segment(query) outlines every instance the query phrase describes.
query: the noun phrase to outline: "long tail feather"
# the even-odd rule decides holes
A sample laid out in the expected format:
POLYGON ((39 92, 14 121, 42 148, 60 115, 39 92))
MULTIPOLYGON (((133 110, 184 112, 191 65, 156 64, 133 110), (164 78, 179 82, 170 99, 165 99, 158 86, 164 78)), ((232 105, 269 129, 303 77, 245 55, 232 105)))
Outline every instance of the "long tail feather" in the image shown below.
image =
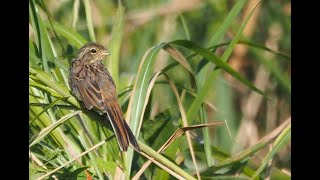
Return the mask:
POLYGON ((142 152, 141 151, 135 138, 135 137, 127 124, 122 116, 122 112, 120 115, 117 110, 112 107, 109 106, 109 107, 106 114, 108 117, 113 128, 118 141, 119 146, 122 152, 123 151, 127 151, 129 145, 129 141, 135 149, 140 152, 142 152))
POLYGON ((131 130, 127 124, 126 122, 124 123, 126 130, 127 128, 128 137, 130 142, 135 149, 139 152, 141 152, 141 150, 136 140, 136 139, 131 130))

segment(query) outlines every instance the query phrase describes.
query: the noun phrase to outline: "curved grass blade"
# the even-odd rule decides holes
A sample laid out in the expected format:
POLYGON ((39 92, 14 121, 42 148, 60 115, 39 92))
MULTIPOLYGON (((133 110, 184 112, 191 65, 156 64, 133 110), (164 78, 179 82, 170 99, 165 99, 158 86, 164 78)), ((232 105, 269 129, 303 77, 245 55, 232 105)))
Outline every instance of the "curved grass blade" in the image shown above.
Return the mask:
POLYGON ((250 147, 237 155, 218 164, 217 163, 217 167, 224 167, 229 165, 235 162, 238 162, 244 159, 249 157, 253 154, 260 150, 273 141, 291 122, 291 119, 289 119, 284 122, 274 130, 267 135, 265 136, 257 142, 255 146, 250 147))
POLYGON ((196 180, 195 178, 173 163, 169 160, 146 145, 145 144, 138 141, 140 147, 143 152, 141 154, 160 167, 164 169, 172 175, 179 179, 185 179, 192 180, 196 180))
POLYGON ((283 58, 289 62, 291 62, 291 57, 287 55, 280 52, 275 51, 263 45, 247 41, 240 41, 237 43, 242 44, 258 49, 266 51, 278 56, 282 57, 283 58))
MULTIPOLYGON (((161 148, 156 152, 160 154, 164 152, 170 145, 171 144, 179 137, 184 133, 188 131, 200 128, 210 127, 215 126, 221 125, 224 123, 222 122, 216 122, 214 123, 202 124, 189 126, 187 127, 183 127, 176 130, 165 143, 161 146, 161 148)), ((146 162, 133 178, 132 180, 137 180, 142 174, 145 169, 151 164, 151 160, 150 160, 146 162)))
MULTIPOLYGON (((263 50, 269 52, 273 54, 281 57, 291 62, 291 57, 286 54, 279 52, 273 50, 263 45, 247 41, 240 40, 237 44, 242 44, 247 46, 252 47, 259 50, 263 50)), ((208 48, 207 49, 211 51, 213 51, 220 47, 222 47, 230 44, 232 42, 224 42, 226 43, 222 43, 212 46, 211 46, 208 48)), ((174 62, 165 67, 163 71, 165 72, 180 64, 178 62, 174 62)), ((188 62, 189 60, 197 55, 197 53, 194 53, 185 58, 187 59, 188 62)))
MULTIPOLYGON (((193 92, 193 91, 185 87, 184 87, 177 85, 176 86, 177 88, 181 90, 184 90, 189 94, 196 98, 197 96, 197 94, 193 92)), ((118 95, 119 96, 124 96, 126 94, 131 95, 132 89, 134 87, 130 86, 127 86, 129 87, 118 95)), ((208 106, 211 109, 215 111, 217 111, 217 109, 212 103, 207 100, 204 100, 204 104, 208 106)), ((157 84, 164 84, 168 85, 168 83, 163 81, 158 81, 154 83, 157 84)), ((122 104, 126 103, 124 102, 120 103, 122 104)), ((165 71, 161 71, 164 73, 165 73, 165 71)))
POLYGON ((252 155, 265 147, 270 143, 277 138, 279 134, 283 132, 284 128, 285 130, 291 122, 291 119, 289 119, 284 122, 278 127, 267 135, 265 136, 261 139, 253 146, 248 148, 240 153, 221 162, 214 166, 212 166, 201 172, 201 175, 209 175, 216 170, 221 169, 227 167, 231 166, 232 168, 233 164, 238 163, 242 161, 248 160, 252 155))
MULTIPOLYGON (((41 6, 46 14, 48 19, 48 21, 50 25, 50 27, 56 38, 58 42, 58 43, 60 46, 63 54, 65 54, 65 49, 64 49, 60 39, 56 32, 54 27, 52 25, 52 17, 48 9, 47 8, 47 7, 43 0, 41 0, 42 6, 41 6)), ((51 45, 53 48, 52 42, 51 45)))
MULTIPOLYGON (((88 41, 81 36, 81 35, 70 28, 64 26, 56 22, 52 24, 55 29, 57 33, 58 34, 66 38, 68 41, 69 42, 77 48, 79 48, 87 42, 88 41)), ((46 22, 44 23, 47 28, 50 28, 50 26, 49 22, 46 22)))
MULTIPOLYGON (((171 78, 168 75, 164 74, 170 85, 175 95, 179 108, 181 116, 183 127, 187 127, 188 125, 186 113, 181 100, 179 94, 175 85, 171 78)), ((194 163, 195 168, 198 179, 200 179, 200 175, 196 160, 194 151, 190 135, 191 134, 187 131, 185 132, 189 148, 193 163, 194 163)))
POLYGON ((29 9, 31 18, 31 22, 32 26, 36 39, 36 43, 39 50, 42 62, 43 68, 45 72, 49 73, 49 67, 48 62, 49 62, 53 63, 54 55, 53 49, 52 49, 50 40, 46 29, 44 25, 43 21, 39 15, 39 11, 36 5, 34 0, 31 0, 30 3, 29 9))
POLYGON ((64 97, 60 98, 59 98, 54 101, 51 103, 46 107, 30 121, 29 120, 29 124, 30 124, 38 118, 39 116, 50 108, 52 107, 60 101, 66 98, 64 97))
POLYGON ((176 49, 169 44, 167 44, 163 47, 163 51, 164 50, 172 57, 181 65, 189 72, 194 76, 195 73, 194 72, 191 67, 189 63, 183 55, 176 49))
MULTIPOLYGON (((137 139, 139 136, 140 129, 139 124, 141 124, 142 123, 144 107, 146 106, 145 102, 146 102, 148 86, 149 82, 152 77, 153 71, 153 67, 158 53, 162 48, 166 44, 162 43, 149 49, 145 54, 140 64, 135 83, 133 88, 132 95, 129 102, 126 119, 130 119, 130 128, 137 139)), ((131 164, 133 156, 133 151, 130 147, 127 152, 127 159, 126 163, 127 171, 127 178, 131 170, 131 164)))
MULTIPOLYGON (((169 83, 169 84, 175 93, 176 97, 178 98, 177 100, 179 104, 179 108, 181 112, 181 116, 183 116, 183 122, 184 126, 188 126, 184 109, 180 100, 180 98, 177 91, 175 86, 171 79, 165 74, 164 74, 166 78, 168 79, 169 83)), ((155 73, 150 81, 148 88, 146 102, 145 100, 145 104, 147 104, 152 89, 156 80, 160 74, 163 74, 160 70, 159 72, 155 73)), ((188 142, 188 143, 194 164, 197 170, 197 165, 193 151, 193 147, 191 141, 189 133, 187 131, 186 135, 188 142)), ((142 171, 140 169, 140 174, 135 175, 135 178, 139 178, 141 174, 142 171)), ((146 163, 145 167, 149 167, 147 166, 150 165, 151 161, 148 161, 149 164, 146 163)), ((198 179, 200 178, 200 174, 198 173, 198 179)), ((140 124, 140 128, 141 126, 143 124, 140 124)), ((144 109, 145 111, 145 106, 144 109)), ((144 110, 143 113, 144 115, 144 110)), ((196 171, 199 172, 198 170, 196 171)))
POLYGON ((78 108, 80 108, 80 105, 77 99, 72 95, 71 95, 69 90, 64 86, 57 83, 47 74, 41 70, 35 68, 29 67, 29 73, 30 73, 38 80, 54 90, 61 95, 68 98, 67 101, 71 104, 78 108))
POLYGON ((63 97, 63 96, 55 91, 51 88, 47 86, 45 86, 41 84, 34 81, 35 80, 37 79, 35 77, 31 75, 29 81, 29 86, 31 87, 35 87, 35 88, 43 90, 49 93, 51 96, 60 98, 63 97))
MULTIPOLYGON (((198 93, 198 95, 189 108, 187 114, 187 119, 193 119, 198 111, 200 107, 208 93, 210 89, 211 84, 210 83, 214 81, 219 71, 211 71, 207 77, 208 77, 205 82, 202 88, 201 84, 199 87, 201 87, 198 93)), ((206 49, 202 49, 206 52, 201 55, 205 58, 207 58, 206 56, 210 57, 209 58, 208 60, 212 60, 216 58, 211 59, 212 57, 216 57, 214 54, 206 49)), ((220 60, 216 65, 220 65, 222 64, 226 65, 227 64, 223 62, 228 60, 226 55, 225 55, 223 61, 220 60)), ((193 42, 183 40, 179 43, 185 44, 182 41, 189 42, 188 45, 192 47, 193 42)), ((256 89, 251 83, 244 79, 244 83, 245 82, 252 87, 252 86, 256 89)), ((239 0, 236 5, 240 4, 239 8, 241 9, 242 8, 244 4, 241 5, 239 0)), ((232 40, 232 41, 234 45, 236 41, 237 43, 238 38, 236 38, 232 40)), ((235 71, 228 66, 224 66, 226 67, 233 72, 235 71)), ((196 53, 199 53, 201 48, 200 49, 196 48, 196 53)), ((248 20, 251 16, 253 11, 252 9, 251 15, 247 17, 248 20)), ((233 47, 229 45, 228 49, 232 49, 233 47)), ((237 33, 238 37, 242 33, 237 33)), ((216 36, 215 38, 217 39, 220 37, 216 36)), ((231 23, 229 22, 225 22, 226 24, 231 23)), ((238 30, 242 32, 243 29, 238 30)), ((204 72, 202 72, 202 74, 207 74, 204 72)), ((222 30, 220 31, 224 31, 226 30, 222 30)), ((232 9, 235 10, 236 12, 236 9, 232 9)), ((216 61, 218 61, 217 58, 216 61)))
POLYGON ((248 22, 252 16, 255 11, 256 7, 257 8, 261 1, 259 0, 255 6, 251 11, 247 17, 246 18, 239 30, 237 32, 233 39, 226 50, 223 54, 221 58, 222 60, 226 62, 230 56, 234 48, 240 39, 242 34, 242 32, 246 26, 248 22))
MULTIPOLYGON (((35 125, 40 128, 43 128, 52 124, 52 121, 47 113, 43 113, 38 117, 39 119, 39 121, 35 121, 32 125, 34 124, 35 125)), ((51 135, 51 136, 55 142, 63 147, 64 144, 65 146, 65 143, 61 134, 58 133, 58 131, 53 131, 51 135)), ((29 107, 29 114, 33 114, 35 115, 31 117, 35 117, 37 115, 35 114, 40 114, 40 113, 43 109, 44 108, 37 107, 31 106, 33 107, 29 107)), ((29 101, 32 102, 40 102, 35 97, 31 96, 29 96, 29 101)), ((37 131, 33 133, 36 134, 39 132, 37 131)), ((34 140, 30 141, 30 143, 34 140)), ((33 139, 32 137, 31 139, 33 139)))
MULTIPOLYGON (((133 88, 132 95, 130 99, 127 114, 127 119, 130 119, 130 126, 137 138, 140 135, 136 132, 139 132, 141 127, 144 111, 148 101, 148 96, 150 95, 153 84, 155 80, 153 73, 153 68, 158 52, 162 49, 168 50, 170 53, 168 54, 173 54, 174 59, 175 59, 185 67, 192 73, 190 66, 182 55, 178 52, 168 46, 164 43, 162 43, 149 49, 145 54, 140 64, 135 84, 133 88), (154 81, 151 82, 152 78, 154 81)), ((132 157, 133 153, 129 148, 127 158, 128 172, 130 173, 132 157)))
MULTIPOLYGON (((257 49, 266 51, 278 56, 279 56, 285 59, 290 62, 291 62, 291 57, 289 55, 279 52, 273 50, 261 44, 256 43, 244 40, 240 40, 236 43, 244 45, 257 49)), ((212 46, 209 47, 208 50, 210 49, 211 51, 216 49, 220 47, 222 47, 230 44, 232 42, 224 42, 226 43, 222 43, 212 46)), ((195 56, 196 54, 196 53, 189 56, 188 59, 195 56)))
POLYGON ((220 43, 223 38, 223 36, 226 32, 228 28, 229 28, 231 24, 235 19, 236 17, 240 12, 244 6, 247 0, 238 0, 231 10, 230 11, 226 18, 215 34, 212 36, 208 44, 210 45, 214 45, 218 43, 220 43))
POLYGON ((37 137, 33 140, 29 146, 29 148, 32 147, 32 146, 40 141, 48 134, 57 127, 63 123, 67 120, 80 113, 82 112, 79 110, 77 111, 76 111, 72 113, 68 114, 64 116, 56 122, 51 125, 47 127, 42 130, 41 131, 37 137))
POLYGON ((255 178, 263 171, 268 164, 268 163, 279 150, 285 145, 287 145, 291 138, 291 122, 282 132, 277 138, 273 144, 272 146, 272 150, 266 155, 262 162, 260 166, 255 172, 252 178, 254 179, 255 178))
MULTIPOLYGON (((174 44, 177 45, 182 46, 191 50, 198 53, 199 54, 222 69, 223 69, 235 78, 237 79, 251 89, 264 97, 269 100, 269 99, 264 92, 255 87, 254 85, 243 77, 237 72, 230 67, 224 60, 220 58, 210 51, 206 49, 201 47, 190 41, 184 40, 178 40, 170 42, 170 44, 174 44)), ((224 56, 225 58, 227 57, 225 56, 224 56)))

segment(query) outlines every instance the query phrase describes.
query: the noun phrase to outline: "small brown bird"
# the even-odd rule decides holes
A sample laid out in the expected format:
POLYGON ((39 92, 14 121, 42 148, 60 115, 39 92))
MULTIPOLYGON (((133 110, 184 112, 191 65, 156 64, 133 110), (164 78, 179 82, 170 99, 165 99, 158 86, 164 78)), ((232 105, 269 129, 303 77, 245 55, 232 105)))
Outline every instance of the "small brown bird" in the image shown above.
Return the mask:
POLYGON ((80 48, 77 56, 72 62, 70 67, 69 84, 71 88, 72 92, 77 98, 78 100, 83 101, 85 107, 90 110, 93 108, 95 108, 103 112, 107 116, 110 121, 118 141, 119 146, 122 151, 127 151, 130 142, 137 151, 141 151, 135 138, 132 132, 124 119, 123 114, 119 105, 117 96, 116 92, 116 88, 112 78, 109 72, 102 63, 103 58, 111 54, 103 46, 95 42, 91 42, 86 44, 80 48))

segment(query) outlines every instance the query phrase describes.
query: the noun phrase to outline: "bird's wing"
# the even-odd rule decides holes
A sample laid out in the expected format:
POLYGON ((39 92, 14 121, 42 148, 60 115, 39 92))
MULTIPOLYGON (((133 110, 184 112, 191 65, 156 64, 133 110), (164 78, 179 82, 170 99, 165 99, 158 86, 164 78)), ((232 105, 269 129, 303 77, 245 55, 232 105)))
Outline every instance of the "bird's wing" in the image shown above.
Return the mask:
MULTIPOLYGON (((107 116, 110 121, 115 133, 122 151, 126 151, 129 145, 129 141, 134 137, 131 132, 125 121, 120 107, 118 103, 118 97, 117 99, 116 89, 112 79, 108 71, 104 68, 100 69, 95 69, 95 73, 88 72, 78 73, 82 75, 81 80, 76 81, 75 83, 82 101, 84 102, 86 108, 91 110, 93 106, 94 107, 104 112, 107 116)), ((83 68, 83 71, 88 71, 88 69, 83 68)))

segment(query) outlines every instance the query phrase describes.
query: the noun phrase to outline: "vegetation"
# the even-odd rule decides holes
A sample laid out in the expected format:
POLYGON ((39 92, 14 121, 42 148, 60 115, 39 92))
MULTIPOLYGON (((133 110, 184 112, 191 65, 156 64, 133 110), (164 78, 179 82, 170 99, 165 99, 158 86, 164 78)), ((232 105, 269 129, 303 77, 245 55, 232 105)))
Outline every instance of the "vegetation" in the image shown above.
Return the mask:
POLYGON ((131 179, 291 179, 291 58, 290 1, 263 1, 247 0, 227 1, 173 0, 137 1, 71 0, 62 1, 48 0, 29 0, 29 102, 29 152, 30 156, 29 179, 117 179, 123 177, 131 179), (138 153, 129 148, 128 152, 122 153, 119 149, 110 124, 102 121, 98 113, 84 109, 83 105, 71 94, 68 82, 69 65, 80 47, 89 41, 95 41, 107 47, 111 54, 104 62, 114 78, 122 110, 133 132, 138 138, 142 153, 138 153))

